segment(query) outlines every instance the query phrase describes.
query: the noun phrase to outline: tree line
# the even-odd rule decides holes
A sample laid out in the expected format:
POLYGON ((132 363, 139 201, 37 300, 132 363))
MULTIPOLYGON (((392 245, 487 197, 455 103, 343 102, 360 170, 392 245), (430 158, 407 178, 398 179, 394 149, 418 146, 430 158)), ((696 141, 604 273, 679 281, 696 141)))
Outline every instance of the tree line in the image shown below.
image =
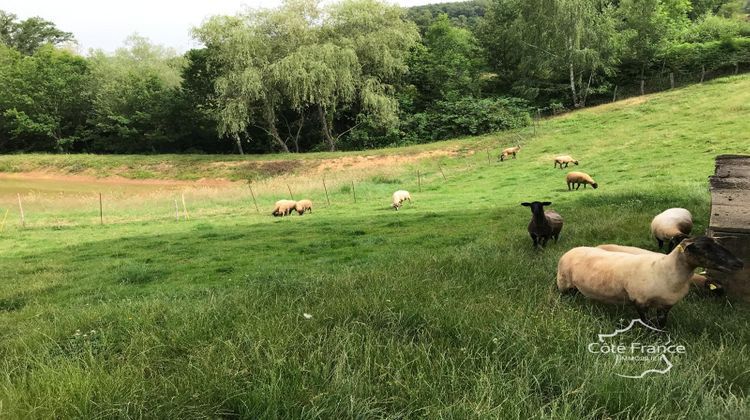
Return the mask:
POLYGON ((76 51, 73 35, 38 17, 22 20, 11 13, 0 11, 0 152, 115 153, 257 153, 363 149, 427 142, 526 126, 538 112, 557 112, 607 100, 619 89, 637 94, 647 90, 647 81, 669 74, 670 80, 696 81, 708 72, 737 72, 750 64, 750 1, 740 0, 481 0, 423 6, 405 9, 377 0, 344 0, 323 7, 318 0, 287 0, 279 8, 248 10, 233 16, 213 16, 191 32, 203 46, 180 54, 134 34, 114 54, 95 50, 83 56, 76 51))

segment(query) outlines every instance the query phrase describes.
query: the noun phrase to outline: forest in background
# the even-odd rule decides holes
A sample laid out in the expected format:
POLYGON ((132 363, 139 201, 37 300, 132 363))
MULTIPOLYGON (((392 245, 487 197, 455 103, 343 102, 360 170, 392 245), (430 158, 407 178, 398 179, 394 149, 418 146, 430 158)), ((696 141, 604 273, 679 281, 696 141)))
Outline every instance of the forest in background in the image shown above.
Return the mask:
POLYGON ((192 31, 203 47, 181 54, 134 34, 114 53, 93 50, 82 56, 75 47, 74 35, 41 18, 20 19, 9 11, 0 11, 0 153, 31 152, 72 153, 254 153, 368 149, 388 146, 422 143, 525 126, 537 115, 557 113, 623 97, 660 90, 750 68, 750 0, 482 0, 421 6, 407 9, 374 0, 345 0, 325 7, 315 0, 287 0, 277 9, 246 10, 234 16, 214 16, 192 31))

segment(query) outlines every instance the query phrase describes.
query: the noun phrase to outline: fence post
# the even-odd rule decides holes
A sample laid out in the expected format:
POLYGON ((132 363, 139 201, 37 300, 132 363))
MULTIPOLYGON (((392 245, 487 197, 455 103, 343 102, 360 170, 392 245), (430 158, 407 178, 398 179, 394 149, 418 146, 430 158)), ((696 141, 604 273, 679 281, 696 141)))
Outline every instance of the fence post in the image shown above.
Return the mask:
POLYGON ((354 201, 355 205, 357 201, 356 197, 356 193, 354 183, 352 179, 351 183, 353 196, 354 201))
POLYGON ((6 209, 5 215, 4 215, 2 223, 0 225, 0 231, 1 233, 4 229, 4 228, 9 211, 9 209, 6 209))
POLYGON ((20 215, 22 227, 26 228, 25 227, 25 218, 24 211, 22 205, 21 196, 20 198, 20 193, 17 193, 18 205, 19 205, 20 215))
POLYGON ((327 203, 330 207, 330 202, 329 195, 327 189, 327 187, 325 182, 325 178, 324 176, 322 181, 323 183, 326 196, 327 203))
POLYGON ((669 73, 670 83, 670 89, 674 89, 675 84, 674 79, 674 73, 672 72, 669 73))
POLYGON ((643 79, 641 79, 640 84, 640 89, 641 95, 645 95, 645 80, 643 79))
POLYGON ((441 174, 445 181, 447 181, 447 179, 442 169, 442 167, 439 163, 438 166, 438 167, 441 173, 441 174))
POLYGON ((260 213, 257 203, 256 198, 253 191, 252 186, 250 183, 248 183, 251 194, 256 210, 257 213, 260 213))
POLYGON ((288 188, 288 190, 290 194, 291 199, 294 201, 294 198, 290 187, 289 184, 286 184, 288 188))
POLYGON ((100 224, 103 225, 103 210, 102 197, 102 193, 99 193, 99 198, 100 216, 100 224))
POLYGON ((490 154, 489 149, 486 149, 486 150, 488 165, 491 165, 490 154))
POLYGON ((184 194, 184 191, 181 195, 185 220, 189 220, 189 214, 187 210, 186 205, 184 194))
POLYGON ((616 102, 617 98, 617 94, 618 86, 616 85, 614 89, 613 97, 612 102, 616 102))
POLYGON ((418 177, 418 182, 419 188, 419 192, 422 192, 421 183, 421 175, 420 170, 417 171, 418 177))
POLYGON ((703 83, 705 78, 705 73, 706 73, 705 69, 705 65, 702 65, 702 70, 700 83, 703 83))

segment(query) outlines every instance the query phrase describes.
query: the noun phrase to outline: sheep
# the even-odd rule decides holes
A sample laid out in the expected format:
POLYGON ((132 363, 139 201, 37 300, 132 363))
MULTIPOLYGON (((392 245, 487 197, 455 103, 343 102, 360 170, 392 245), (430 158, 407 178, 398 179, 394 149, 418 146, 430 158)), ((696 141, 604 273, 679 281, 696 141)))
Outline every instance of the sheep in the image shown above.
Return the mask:
POLYGON ((692 216, 690 212, 683 208, 670 208, 654 217, 651 223, 651 234, 656 239, 659 249, 663 248, 664 242, 668 242, 667 252, 671 252, 671 250, 691 233, 693 226, 692 216))
POLYGON ((563 169, 563 164, 565 164, 565 168, 567 168, 570 163, 572 163, 578 166, 579 162, 568 155, 564 155, 560 156, 556 156, 554 162, 554 166, 552 167, 557 167, 558 164, 561 170, 563 169))
POLYGON ((572 190, 573 184, 576 184, 576 189, 577 191, 582 183, 585 189, 587 184, 591 184, 594 189, 598 188, 598 183, 596 183, 592 177, 585 173, 581 172, 571 172, 566 175, 566 181, 568 188, 568 190, 572 190))
POLYGON ((521 147, 522 146, 518 145, 517 146, 504 149, 498 159, 502 162, 507 157, 511 155, 513 156, 513 159, 516 159, 516 154, 520 151, 521 147))
POLYGON ((399 190, 394 192, 392 196, 392 207, 397 211, 402 205, 403 201, 408 200, 411 204, 411 197, 409 192, 404 190, 399 190))
POLYGON ((295 209, 299 215, 303 215, 306 211, 312 213, 312 201, 308 199, 304 199, 296 202, 295 209))
POLYGON ((646 252, 631 253, 591 247, 576 247, 565 253, 559 260, 557 274, 557 287, 560 292, 579 291, 589 298, 613 304, 633 303, 642 321, 660 328, 665 327, 669 310, 687 294, 694 269, 699 266, 727 272, 741 270, 744 263, 712 238, 703 236, 683 240, 670 254, 665 254, 646 252), (656 309, 656 323, 651 323, 647 316, 650 309, 656 309))
MULTIPOLYGON (((715 294, 719 294, 723 293, 723 286, 716 282, 707 278, 704 272, 700 274, 693 274, 690 280, 691 283, 699 289, 708 291, 715 294)), ((613 252, 623 252, 633 254, 653 254, 660 255, 662 254, 636 247, 611 244, 598 245, 597 248, 598 248, 613 252)))
POLYGON ((274 216, 286 216, 290 214, 295 209, 296 205, 296 201, 290 200, 280 200, 275 203, 274 211, 273 209, 272 214, 274 216))
POLYGON ((560 214, 552 210, 544 211, 544 206, 548 206, 552 204, 551 202, 541 202, 535 201, 530 203, 526 202, 521 203, 522 206, 531 207, 532 218, 528 226, 528 231, 532 239, 534 247, 544 247, 549 239, 554 238, 556 243, 563 226, 563 219, 560 214))

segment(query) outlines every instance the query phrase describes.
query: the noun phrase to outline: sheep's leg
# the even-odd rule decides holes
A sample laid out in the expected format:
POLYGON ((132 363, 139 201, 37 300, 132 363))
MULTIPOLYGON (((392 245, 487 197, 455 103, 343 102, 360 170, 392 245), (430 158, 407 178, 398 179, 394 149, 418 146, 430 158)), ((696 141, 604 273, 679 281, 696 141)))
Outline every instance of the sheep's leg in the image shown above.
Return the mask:
POLYGON ((657 239, 658 245, 658 247, 661 251, 662 247, 663 249, 664 241, 660 239, 657 239))
POLYGON ((649 325, 652 325, 648 317, 648 307, 645 305, 640 304, 634 301, 633 300, 633 305, 634 305, 638 313, 640 320, 649 325))
POLYGON ((671 306, 665 306, 656 310, 656 327, 660 329, 664 329, 666 327, 668 314, 671 309, 671 306))
POLYGON ((513 155, 513 159, 516 159, 516 154, 514 151, 513 155))

